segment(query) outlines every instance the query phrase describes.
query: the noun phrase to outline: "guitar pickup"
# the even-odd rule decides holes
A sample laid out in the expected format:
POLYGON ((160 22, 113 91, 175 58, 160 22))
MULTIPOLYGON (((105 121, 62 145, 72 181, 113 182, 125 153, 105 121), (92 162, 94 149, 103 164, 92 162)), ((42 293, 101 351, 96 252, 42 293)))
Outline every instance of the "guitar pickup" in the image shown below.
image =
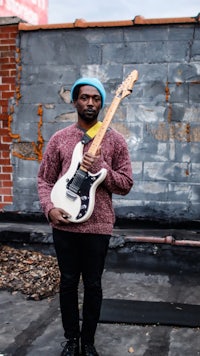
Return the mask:
POLYGON ((77 195, 71 191, 69 190, 67 190, 66 193, 66 195, 70 200, 75 201, 77 197, 77 195))

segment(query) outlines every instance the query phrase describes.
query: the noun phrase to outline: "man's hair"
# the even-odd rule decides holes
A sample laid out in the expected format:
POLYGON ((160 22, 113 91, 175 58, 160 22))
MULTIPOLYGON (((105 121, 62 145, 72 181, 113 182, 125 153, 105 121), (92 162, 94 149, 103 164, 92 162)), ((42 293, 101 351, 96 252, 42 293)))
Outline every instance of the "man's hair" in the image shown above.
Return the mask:
POLYGON ((74 88, 73 95, 73 101, 76 101, 77 100, 79 95, 80 87, 84 85, 78 85, 74 88))

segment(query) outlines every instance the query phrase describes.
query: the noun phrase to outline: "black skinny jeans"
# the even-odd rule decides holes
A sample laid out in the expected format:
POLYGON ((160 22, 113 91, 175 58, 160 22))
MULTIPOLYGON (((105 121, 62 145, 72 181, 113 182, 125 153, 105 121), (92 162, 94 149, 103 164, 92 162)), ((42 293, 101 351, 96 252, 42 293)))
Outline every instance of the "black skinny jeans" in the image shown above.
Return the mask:
POLYGON ((72 338, 81 336, 82 343, 94 343, 94 336, 99 318, 102 301, 102 289, 101 282, 109 241, 110 235, 90 234, 74 233, 62 231, 57 229, 53 229, 53 235, 54 243, 61 275, 60 286, 60 304, 62 320, 65 338, 72 338), (78 297, 78 287, 81 273, 84 287, 83 314, 83 317, 81 333, 80 334, 79 320, 78 297))

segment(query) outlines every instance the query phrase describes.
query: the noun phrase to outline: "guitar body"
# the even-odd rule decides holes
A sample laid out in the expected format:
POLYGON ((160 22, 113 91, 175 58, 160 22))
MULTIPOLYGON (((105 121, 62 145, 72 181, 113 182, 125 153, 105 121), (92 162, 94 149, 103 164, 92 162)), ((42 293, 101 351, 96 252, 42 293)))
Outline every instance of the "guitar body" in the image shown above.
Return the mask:
POLYGON ((51 200, 55 207, 61 208, 70 214, 69 221, 76 223, 80 223, 88 220, 92 213, 94 208, 95 200, 95 193, 98 186, 105 178, 107 173, 107 169, 103 168, 97 173, 93 174, 89 172, 79 172, 79 167, 82 160, 83 154, 83 145, 80 141, 75 147, 72 157, 71 164, 68 171, 57 181, 53 188, 51 192, 51 200), (78 183, 74 185, 73 181, 74 176, 78 183))

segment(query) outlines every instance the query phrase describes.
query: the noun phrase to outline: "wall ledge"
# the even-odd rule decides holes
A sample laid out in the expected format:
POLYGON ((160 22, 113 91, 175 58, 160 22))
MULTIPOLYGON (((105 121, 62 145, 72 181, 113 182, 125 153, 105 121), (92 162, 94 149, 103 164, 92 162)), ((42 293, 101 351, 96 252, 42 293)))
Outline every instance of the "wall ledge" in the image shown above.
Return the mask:
POLYGON ((78 28, 111 27, 122 27, 142 25, 155 25, 178 24, 183 24, 200 23, 200 13, 195 17, 191 17, 169 18, 157 18, 147 19, 141 16, 137 16, 132 20, 112 21, 88 22, 83 19, 77 19, 72 23, 49 24, 39 25, 32 25, 28 23, 24 23, 20 22, 19 25, 19 30, 22 31, 46 30, 56 29, 71 28, 78 28))

